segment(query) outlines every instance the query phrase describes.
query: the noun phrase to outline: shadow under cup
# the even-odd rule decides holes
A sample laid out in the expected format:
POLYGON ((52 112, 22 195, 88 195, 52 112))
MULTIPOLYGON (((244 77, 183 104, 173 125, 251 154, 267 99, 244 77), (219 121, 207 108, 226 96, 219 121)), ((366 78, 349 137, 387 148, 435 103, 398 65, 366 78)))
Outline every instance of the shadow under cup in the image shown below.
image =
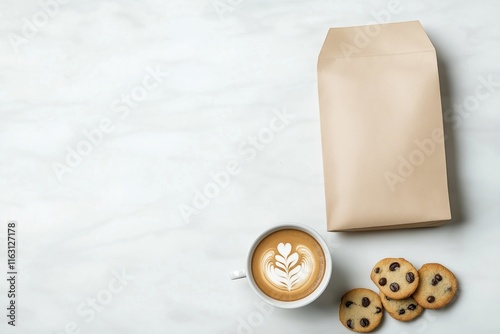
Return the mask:
POLYGON ((275 227, 262 233, 253 243, 248 253, 246 271, 250 286, 261 299, 271 305, 282 308, 297 308, 307 305, 319 297, 326 288, 330 280, 332 268, 331 256, 327 245, 320 235, 311 228, 300 224, 288 224, 275 227))

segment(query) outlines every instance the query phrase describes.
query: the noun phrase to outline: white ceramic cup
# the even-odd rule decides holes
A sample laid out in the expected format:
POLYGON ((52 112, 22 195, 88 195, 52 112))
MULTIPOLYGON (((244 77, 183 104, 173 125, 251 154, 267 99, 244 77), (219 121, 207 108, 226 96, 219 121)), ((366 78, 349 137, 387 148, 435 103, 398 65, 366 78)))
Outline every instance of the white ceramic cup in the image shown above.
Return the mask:
POLYGON ((230 276, 233 280, 247 277, 250 286, 261 299, 272 306, 288 309, 296 308, 304 306, 316 300, 325 290, 331 278, 332 266, 331 254, 327 245, 323 238, 313 229, 305 225, 293 223, 294 224, 285 224, 274 227, 263 232, 252 244, 248 252, 246 260, 246 270, 234 270, 230 276), (271 298, 261 291, 255 282, 252 273, 252 259, 254 251, 259 244, 265 237, 274 232, 282 229, 294 229, 302 231, 313 237, 320 245, 324 253, 326 266, 323 278, 317 288, 309 295, 301 299, 294 301, 282 301, 271 298))

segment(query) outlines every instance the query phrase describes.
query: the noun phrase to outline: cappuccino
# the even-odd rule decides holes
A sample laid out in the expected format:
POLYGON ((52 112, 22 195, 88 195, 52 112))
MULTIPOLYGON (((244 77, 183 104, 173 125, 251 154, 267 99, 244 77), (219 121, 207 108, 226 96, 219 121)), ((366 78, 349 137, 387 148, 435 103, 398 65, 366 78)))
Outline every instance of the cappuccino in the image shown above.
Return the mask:
POLYGON ((286 228, 271 233, 263 238, 254 249, 251 262, 251 276, 258 288, 269 297, 279 301, 289 302, 303 299, 315 291, 321 283, 325 274, 327 264, 325 255, 321 246, 313 236, 301 230, 290 228, 286 228))

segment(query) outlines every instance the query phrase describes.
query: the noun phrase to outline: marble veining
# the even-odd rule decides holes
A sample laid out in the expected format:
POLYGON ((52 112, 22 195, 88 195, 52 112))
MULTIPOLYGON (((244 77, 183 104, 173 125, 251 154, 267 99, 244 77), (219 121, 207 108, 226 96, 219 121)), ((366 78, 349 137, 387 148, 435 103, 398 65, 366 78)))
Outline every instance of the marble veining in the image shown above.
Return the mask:
POLYGON ((339 299, 344 292, 355 287, 377 288, 369 280, 369 270, 381 257, 405 257, 418 267, 427 262, 440 262, 455 271, 461 287, 455 304, 442 312, 427 311, 413 323, 402 324, 387 316, 380 333, 497 333, 500 270, 496 268, 500 228, 500 131, 500 2, 491 0, 356 1, 166 0, 78 1, 74 0, 0 1, 0 244, 0 333, 334 333, 344 330, 337 317, 339 299), (367 24, 382 21, 420 20, 437 48, 445 122, 446 146, 453 222, 437 229, 342 234, 326 232, 316 73, 317 56, 329 27, 367 24), (332 283, 316 302, 297 310, 277 310, 260 302, 245 280, 229 281, 230 270, 243 268, 248 246, 262 231, 281 222, 299 222, 313 227, 324 237, 333 255, 332 283), (18 316, 16 329, 7 325, 6 241, 8 220, 18 223, 18 316))

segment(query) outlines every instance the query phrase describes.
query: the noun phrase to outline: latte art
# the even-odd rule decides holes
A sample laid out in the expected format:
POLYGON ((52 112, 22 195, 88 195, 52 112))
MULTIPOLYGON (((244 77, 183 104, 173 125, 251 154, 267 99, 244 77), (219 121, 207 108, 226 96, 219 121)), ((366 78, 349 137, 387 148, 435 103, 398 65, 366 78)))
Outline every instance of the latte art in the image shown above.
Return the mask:
POLYGON ((313 256, 308 248, 302 245, 298 245, 295 252, 291 253, 292 249, 292 245, 289 243, 281 243, 277 245, 277 255, 275 250, 271 250, 265 254, 262 260, 262 271, 271 284, 272 284, 278 289, 291 291, 294 289, 298 289, 304 285, 311 274, 314 266, 314 260, 313 256))
POLYGON ((252 258, 252 277, 259 289, 268 296, 279 301, 294 301, 304 298, 313 292, 322 281, 326 268, 325 256, 321 247, 315 238, 301 230, 288 228, 273 232, 265 237, 255 248, 252 258))

